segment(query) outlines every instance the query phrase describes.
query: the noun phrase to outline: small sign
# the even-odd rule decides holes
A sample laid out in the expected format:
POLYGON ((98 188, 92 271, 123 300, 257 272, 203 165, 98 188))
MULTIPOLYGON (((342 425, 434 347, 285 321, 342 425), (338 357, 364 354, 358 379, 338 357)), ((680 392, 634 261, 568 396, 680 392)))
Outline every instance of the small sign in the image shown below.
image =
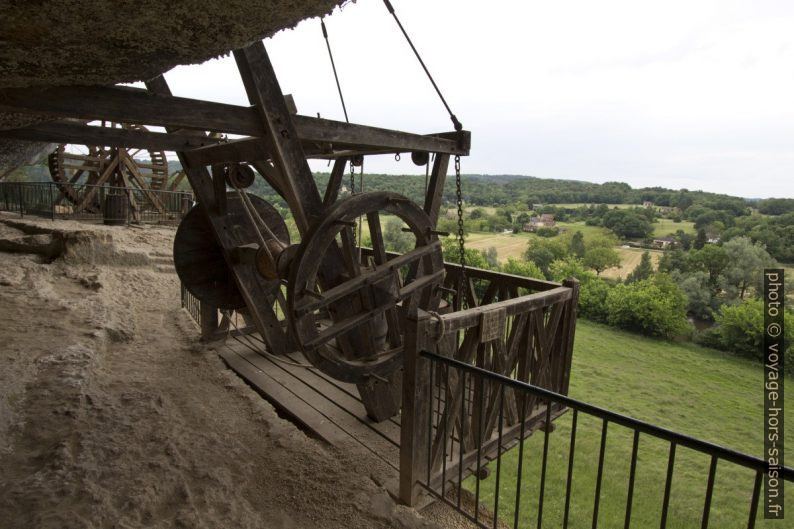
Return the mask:
POLYGON ((480 323, 480 339, 481 343, 489 342, 497 339, 503 337, 506 321, 506 308, 494 308, 496 309, 486 310, 481 314, 480 323))

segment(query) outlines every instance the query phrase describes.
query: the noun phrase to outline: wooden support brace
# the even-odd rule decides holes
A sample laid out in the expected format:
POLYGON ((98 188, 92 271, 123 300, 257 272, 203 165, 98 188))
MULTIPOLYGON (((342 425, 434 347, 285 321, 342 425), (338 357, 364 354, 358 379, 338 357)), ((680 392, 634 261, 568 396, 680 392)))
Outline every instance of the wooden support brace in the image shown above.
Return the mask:
MULTIPOLYGON (((273 309, 275 300, 272 293, 266 291, 261 279, 253 267, 234 261, 230 254, 233 249, 249 241, 240 241, 233 225, 228 225, 229 218, 217 213, 218 201, 216 199, 213 181, 205 166, 192 163, 188 152, 176 152, 198 201, 199 206, 203 208, 209 219, 218 243, 224 250, 224 255, 247 306, 257 329, 266 343, 269 350, 275 354, 287 353, 287 338, 273 309)), ((170 94, 169 87, 161 75, 147 82, 147 87, 154 92, 162 94, 170 94)))
POLYGON ((429 411, 428 404, 432 398, 432 390, 430 376, 430 361, 419 355, 424 346, 425 324, 428 319, 427 314, 415 311, 407 315, 404 344, 404 357, 400 449, 400 471, 399 494, 400 501, 406 505, 412 506, 416 503, 420 489, 419 482, 427 478, 428 465, 428 453, 430 449, 429 411))

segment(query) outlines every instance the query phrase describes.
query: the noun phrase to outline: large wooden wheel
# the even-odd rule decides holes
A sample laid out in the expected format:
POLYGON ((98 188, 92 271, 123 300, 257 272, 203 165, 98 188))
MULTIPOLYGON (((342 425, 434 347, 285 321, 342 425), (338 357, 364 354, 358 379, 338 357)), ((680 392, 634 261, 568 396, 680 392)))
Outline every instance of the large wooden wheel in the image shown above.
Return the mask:
POLYGON ((288 319, 296 342, 310 362, 324 372, 340 380, 355 383, 366 382, 370 377, 385 378, 401 366, 403 352, 401 321, 412 306, 432 310, 438 301, 436 288, 443 281, 444 271, 441 246, 428 215, 414 203, 399 194, 387 192, 373 192, 353 196, 335 203, 305 237, 292 263, 287 304, 288 319), (382 214, 396 216, 404 222, 416 240, 414 249, 402 255, 388 257, 385 247, 380 220, 382 214), (355 220, 365 218, 369 230, 374 256, 370 263, 361 263, 358 257, 360 251, 354 240, 355 220), (332 285, 325 284, 323 277, 323 261, 328 252, 341 252, 346 270, 342 280, 332 285))
MULTIPOLYGON (((180 223, 174 239, 173 252, 175 269, 182 283, 189 292, 202 302, 218 308, 235 310, 245 307, 245 303, 224 256, 223 250, 217 242, 206 214, 200 207, 193 207, 180 223)), ((227 197, 227 214, 234 222, 235 230, 232 236, 238 245, 257 243, 256 229, 249 221, 245 213, 240 197, 234 192, 228 192, 227 197)), ((290 240, 288 229, 284 220, 275 208, 266 201, 254 195, 248 196, 257 212, 283 245, 288 245, 290 240)), ((268 295, 274 294, 280 286, 280 280, 264 281, 268 295)))
MULTIPOLYGON (((101 211, 95 186, 108 185, 140 189, 143 193, 143 200, 159 211, 163 209, 162 203, 156 195, 148 192, 162 190, 167 187, 169 176, 167 159, 163 151, 140 149, 116 149, 98 146, 70 144, 61 144, 49 156, 49 167, 51 176, 59 190, 58 202, 65 200, 79 210, 95 213, 101 211)), ((106 128, 122 128, 128 130, 145 130, 145 126, 132 124, 106 123, 106 128)))

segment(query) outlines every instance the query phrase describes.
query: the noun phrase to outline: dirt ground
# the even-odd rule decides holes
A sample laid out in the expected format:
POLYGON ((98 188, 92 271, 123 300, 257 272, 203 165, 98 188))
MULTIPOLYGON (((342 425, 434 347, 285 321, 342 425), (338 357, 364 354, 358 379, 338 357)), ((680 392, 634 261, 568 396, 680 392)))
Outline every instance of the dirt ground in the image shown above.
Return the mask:
POLYGON ((386 488, 368 476, 376 461, 365 453, 336 450, 310 438, 284 419, 227 368, 213 352, 198 342, 198 330, 179 305, 178 281, 171 263, 172 228, 107 227, 66 221, 26 220, 0 215, 0 408, 0 528, 131 528, 135 527, 254 528, 464 527, 442 508, 428 511, 430 521, 393 501, 386 488))

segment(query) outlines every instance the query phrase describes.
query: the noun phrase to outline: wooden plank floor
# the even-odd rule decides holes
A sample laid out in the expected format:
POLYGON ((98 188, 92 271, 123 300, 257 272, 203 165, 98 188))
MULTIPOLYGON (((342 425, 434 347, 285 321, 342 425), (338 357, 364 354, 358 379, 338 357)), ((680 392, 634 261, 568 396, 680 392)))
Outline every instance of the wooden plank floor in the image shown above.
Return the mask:
POLYGON ((339 448, 356 445, 372 453, 398 473, 400 432, 399 417, 377 423, 368 418, 355 386, 331 378, 315 369, 304 367, 309 364, 299 352, 275 358, 253 350, 265 348, 256 335, 229 339, 226 343, 216 345, 215 349, 228 365, 233 370, 284 414, 314 436, 339 448))
MULTIPOLYGON (((338 381, 310 366, 300 352, 277 357, 264 354, 264 343, 255 333, 245 336, 230 337, 225 343, 216 344, 215 349, 227 365, 287 417, 318 439, 343 450, 360 449, 368 451, 384 463, 382 471, 377 472, 379 480, 396 494, 399 474, 400 416, 378 423, 368 418, 355 385, 338 381)), ((545 410, 538 409, 528 421, 525 437, 529 437, 538 427, 545 410)), ((482 451, 482 464, 486 465, 494 460, 498 454, 496 444, 482 451)), ((456 468, 454 474, 463 478, 475 473, 476 464, 466 461, 459 475, 456 468)), ((451 449, 446 465, 453 469, 458 461, 458 454, 451 449)), ((423 491, 419 506, 429 504, 434 498, 423 491)), ((518 439, 513 439, 501 446, 503 451, 518 443, 518 439)), ((434 405, 434 422, 438 422, 440 409, 434 405)), ((555 419, 566 410, 553 410, 551 419, 555 419)), ((437 388, 432 401, 440 400, 441 390, 437 388)), ((441 485, 437 478, 433 484, 434 489, 441 485)))

